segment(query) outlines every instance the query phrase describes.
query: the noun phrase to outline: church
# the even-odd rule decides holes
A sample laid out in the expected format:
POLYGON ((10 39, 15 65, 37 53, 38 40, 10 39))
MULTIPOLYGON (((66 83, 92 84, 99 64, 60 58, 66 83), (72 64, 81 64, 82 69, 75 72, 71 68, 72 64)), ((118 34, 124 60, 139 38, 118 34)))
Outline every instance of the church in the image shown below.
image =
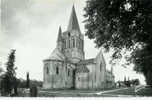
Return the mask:
POLYGON ((43 60, 44 67, 43 68, 43 88, 46 89, 98 89, 111 88, 115 85, 114 80, 113 70, 109 71, 106 68, 106 63, 101 50, 100 51, 95 58, 87 59, 85 59, 84 44, 84 36, 81 32, 76 14, 75 7, 73 6, 68 26, 66 31, 62 32, 62 30, 60 26, 59 28, 57 42, 56 48, 55 48, 51 54, 48 59, 43 60))

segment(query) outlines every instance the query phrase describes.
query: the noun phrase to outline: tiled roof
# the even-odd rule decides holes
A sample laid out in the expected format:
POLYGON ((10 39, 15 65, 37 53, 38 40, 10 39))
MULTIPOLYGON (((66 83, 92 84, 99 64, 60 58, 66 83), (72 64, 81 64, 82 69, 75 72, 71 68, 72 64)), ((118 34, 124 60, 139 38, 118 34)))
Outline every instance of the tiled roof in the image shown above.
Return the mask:
POLYGON ((57 48, 55 48, 51 54, 49 58, 49 59, 56 60, 65 60, 65 57, 63 53, 57 48))
POLYGON ((95 63, 94 59, 85 59, 87 60, 83 60, 78 63, 78 65, 88 64, 93 63, 95 63))
POLYGON ((89 69, 85 66, 78 66, 76 69, 76 73, 88 73, 89 71, 89 69))

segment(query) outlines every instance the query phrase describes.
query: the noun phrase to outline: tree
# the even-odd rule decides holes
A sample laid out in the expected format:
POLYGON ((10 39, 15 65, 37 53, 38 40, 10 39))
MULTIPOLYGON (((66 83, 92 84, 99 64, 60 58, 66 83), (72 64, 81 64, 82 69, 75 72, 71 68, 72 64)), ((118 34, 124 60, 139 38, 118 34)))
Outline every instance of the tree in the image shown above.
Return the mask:
POLYGON ((26 83, 26 88, 29 88, 30 86, 30 81, 29 76, 29 72, 27 72, 27 76, 26 83))
POLYGON ((3 80, 4 85, 4 89, 5 95, 10 95, 13 88, 15 88, 14 90, 16 93, 17 89, 14 87, 16 87, 17 84, 16 81, 17 83, 16 78, 16 72, 15 74, 16 67, 14 67, 15 59, 15 50, 12 49, 11 52, 8 57, 8 62, 6 63, 6 67, 7 71, 6 71, 4 76, 2 80, 3 80))
POLYGON ((151 25, 152 27, 152 0, 87 0, 87 4, 85 8, 84 7, 85 13, 84 17, 86 18, 85 23, 86 32, 85 35, 89 38, 94 40, 98 48, 102 46, 103 47, 104 47, 106 51, 109 51, 110 49, 114 50, 112 57, 113 60, 122 58, 122 50, 126 49, 124 50, 131 52, 130 56, 126 57, 126 60, 130 63, 134 63, 135 67, 134 66, 134 70, 144 75, 147 81, 147 84, 152 84, 152 80, 149 80, 152 73, 152 60, 151 62, 152 56, 152 33, 151 35, 152 30, 151 25))
POLYGON ((139 85, 140 84, 139 79, 136 79, 132 80, 134 85, 139 85))
POLYGON ((8 57, 8 62, 6 64, 7 72, 11 77, 15 77, 16 73, 15 74, 16 67, 14 67, 15 59, 15 51, 17 50, 12 49, 11 52, 8 57))

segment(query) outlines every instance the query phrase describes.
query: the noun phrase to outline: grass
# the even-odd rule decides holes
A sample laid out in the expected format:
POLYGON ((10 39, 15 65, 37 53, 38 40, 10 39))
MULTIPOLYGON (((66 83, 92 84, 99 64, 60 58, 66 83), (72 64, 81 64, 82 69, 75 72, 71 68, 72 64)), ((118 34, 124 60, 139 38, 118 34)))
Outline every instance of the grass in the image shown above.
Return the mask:
POLYGON ((104 93, 102 94, 106 94, 119 95, 135 95, 134 91, 134 87, 130 87, 130 88, 120 90, 112 92, 104 93))
POLYGON ((152 96, 152 87, 145 87, 145 88, 140 90, 140 91, 137 92, 137 95, 142 96, 152 96))
POLYGON ((134 91, 134 87, 129 87, 129 88, 117 90, 115 91, 111 91, 110 93, 110 91, 100 94, 95 94, 102 91, 103 90, 69 90, 71 89, 67 90, 45 90, 43 89, 39 91, 39 95, 37 96, 42 97, 112 97, 125 96, 129 97, 140 96, 152 96, 152 88, 149 87, 142 89, 136 93, 134 91))
POLYGON ((86 90, 40 90, 39 92, 39 96, 42 97, 83 97, 94 96, 94 94, 89 94, 93 92, 94 93, 98 92, 95 90, 90 90, 92 91, 86 90))
MULTIPOLYGON (((97 97, 106 96, 104 95, 100 94, 102 95, 97 95, 96 93, 103 91, 101 90, 69 90, 71 89, 67 90, 62 89, 64 90, 45 90, 43 89, 39 91, 39 96, 42 97, 97 97)), ((108 89, 103 89, 106 90, 110 90, 108 89)))

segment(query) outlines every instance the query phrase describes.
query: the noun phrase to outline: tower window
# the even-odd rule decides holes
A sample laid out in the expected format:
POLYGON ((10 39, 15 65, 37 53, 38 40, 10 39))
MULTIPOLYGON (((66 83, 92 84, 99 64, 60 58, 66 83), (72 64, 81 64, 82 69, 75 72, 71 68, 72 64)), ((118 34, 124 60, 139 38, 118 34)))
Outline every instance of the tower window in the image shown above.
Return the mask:
POLYGON ((68 40, 66 40, 66 48, 68 48, 68 40))
POLYGON ((70 36, 70 31, 68 34, 69 38, 70 36))
POLYGON ((56 67, 56 72, 57 76, 59 73, 59 69, 60 68, 56 67))
POLYGON ((49 68, 47 67, 46 73, 49 74, 49 68))
POLYGON ((68 69, 68 76, 70 76, 70 69, 68 69))
POLYGON ((77 38, 76 41, 76 45, 77 49, 79 45, 78 41, 79 42, 77 38))
POLYGON ((75 47, 75 39, 73 37, 72 42, 73 47, 75 47))

